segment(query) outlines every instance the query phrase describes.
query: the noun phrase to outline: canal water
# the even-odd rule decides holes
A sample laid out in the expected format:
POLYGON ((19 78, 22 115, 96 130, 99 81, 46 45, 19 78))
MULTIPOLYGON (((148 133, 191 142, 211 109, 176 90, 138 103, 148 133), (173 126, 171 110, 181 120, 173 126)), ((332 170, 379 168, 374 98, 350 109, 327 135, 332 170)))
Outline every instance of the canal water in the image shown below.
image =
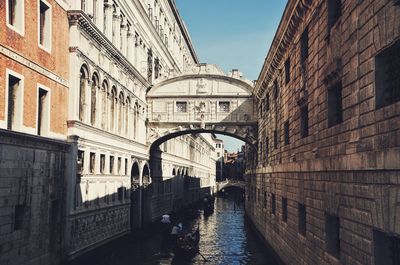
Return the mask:
POLYGON ((226 198, 216 198, 214 213, 207 217, 202 214, 196 219, 186 224, 192 227, 199 226, 201 235, 199 248, 202 256, 199 254, 191 260, 183 260, 174 258, 173 254, 168 255, 162 254, 161 247, 161 234, 156 232, 156 229, 149 230, 140 235, 132 235, 118 242, 114 242, 93 253, 88 254, 73 263, 75 265, 91 264, 102 265, 165 265, 169 264, 188 265, 196 264, 223 265, 234 265, 238 264, 249 265, 274 265, 279 263, 274 258, 272 254, 267 251, 262 243, 258 239, 245 220, 243 203, 236 199, 230 197, 226 198))

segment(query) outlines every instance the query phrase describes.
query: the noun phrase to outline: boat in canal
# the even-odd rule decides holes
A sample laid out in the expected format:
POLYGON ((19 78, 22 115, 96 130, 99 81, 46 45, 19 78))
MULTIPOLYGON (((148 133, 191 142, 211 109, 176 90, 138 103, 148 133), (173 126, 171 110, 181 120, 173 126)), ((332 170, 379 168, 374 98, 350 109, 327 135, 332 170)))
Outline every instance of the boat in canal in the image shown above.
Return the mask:
POLYGON ((177 241, 176 246, 174 251, 175 257, 182 258, 193 258, 199 252, 199 248, 200 236, 199 227, 198 227, 195 232, 180 236, 177 241))

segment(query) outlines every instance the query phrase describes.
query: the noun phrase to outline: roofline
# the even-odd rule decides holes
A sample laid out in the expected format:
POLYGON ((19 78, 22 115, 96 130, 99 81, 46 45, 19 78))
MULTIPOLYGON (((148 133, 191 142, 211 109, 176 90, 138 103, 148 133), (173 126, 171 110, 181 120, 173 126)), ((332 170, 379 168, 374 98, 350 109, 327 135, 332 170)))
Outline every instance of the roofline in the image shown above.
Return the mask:
MULTIPOLYGON (((273 67, 274 59, 280 51, 279 50, 285 45, 285 40, 287 41, 287 33, 294 30, 293 25, 291 25, 294 16, 300 16, 296 14, 296 10, 300 5, 302 9, 303 8, 309 8, 311 0, 288 0, 284 11, 269 50, 266 57, 262 68, 258 77, 257 82, 254 89, 254 95, 260 98, 261 92, 260 90, 263 85, 264 81, 267 77, 271 79, 271 72, 273 67)), ((269 83, 271 80, 267 80, 269 83)))
POLYGON ((191 39, 187 29, 181 16, 180 15, 176 5, 175 0, 168 0, 169 3, 174 15, 177 22, 182 31, 183 35, 184 38, 189 47, 190 52, 196 64, 199 64, 199 60, 198 58, 191 39))

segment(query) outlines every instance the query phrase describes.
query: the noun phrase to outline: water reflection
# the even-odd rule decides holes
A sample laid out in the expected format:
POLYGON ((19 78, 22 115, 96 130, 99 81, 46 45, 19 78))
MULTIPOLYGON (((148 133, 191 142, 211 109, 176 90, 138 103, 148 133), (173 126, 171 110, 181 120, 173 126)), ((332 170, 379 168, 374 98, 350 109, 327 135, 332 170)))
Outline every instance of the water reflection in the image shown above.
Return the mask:
POLYGON ((172 254, 166 256, 160 253, 161 243, 161 235, 150 230, 139 239, 137 235, 129 238, 123 242, 115 243, 105 247, 96 254, 88 255, 75 264, 124 265, 162 265, 177 264, 181 265, 202 264, 209 264, 234 265, 238 264, 263 265, 273 265, 277 263, 272 256, 257 239, 253 233, 248 227, 244 219, 244 210, 243 203, 237 201, 232 198, 217 198, 215 202, 215 209, 214 213, 207 217, 201 215, 198 219, 191 222, 190 224, 193 228, 199 226, 201 236, 199 248, 201 253, 207 260, 206 262, 201 255, 197 255, 191 260, 179 260, 174 258, 172 254))

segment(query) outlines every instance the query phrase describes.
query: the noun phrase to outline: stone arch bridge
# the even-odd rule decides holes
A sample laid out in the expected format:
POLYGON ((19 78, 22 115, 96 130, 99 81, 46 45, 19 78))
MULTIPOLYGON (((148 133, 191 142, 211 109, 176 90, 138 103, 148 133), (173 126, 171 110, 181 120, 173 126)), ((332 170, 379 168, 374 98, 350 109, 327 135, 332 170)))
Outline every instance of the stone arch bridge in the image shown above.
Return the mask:
POLYGON ((167 78, 159 80, 147 93, 148 111, 148 136, 147 140, 151 151, 156 149, 162 143, 170 139, 181 135, 193 133, 214 133, 232 136, 255 146, 257 139, 257 117, 256 106, 253 96, 253 82, 243 78, 239 70, 233 70, 227 75, 214 65, 201 64, 192 67, 182 74, 172 75, 167 78))
POLYGON ((225 180, 227 181, 218 182, 217 185, 217 191, 220 191, 226 188, 233 187, 239 188, 240 189, 245 190, 245 181, 241 180, 225 180))

